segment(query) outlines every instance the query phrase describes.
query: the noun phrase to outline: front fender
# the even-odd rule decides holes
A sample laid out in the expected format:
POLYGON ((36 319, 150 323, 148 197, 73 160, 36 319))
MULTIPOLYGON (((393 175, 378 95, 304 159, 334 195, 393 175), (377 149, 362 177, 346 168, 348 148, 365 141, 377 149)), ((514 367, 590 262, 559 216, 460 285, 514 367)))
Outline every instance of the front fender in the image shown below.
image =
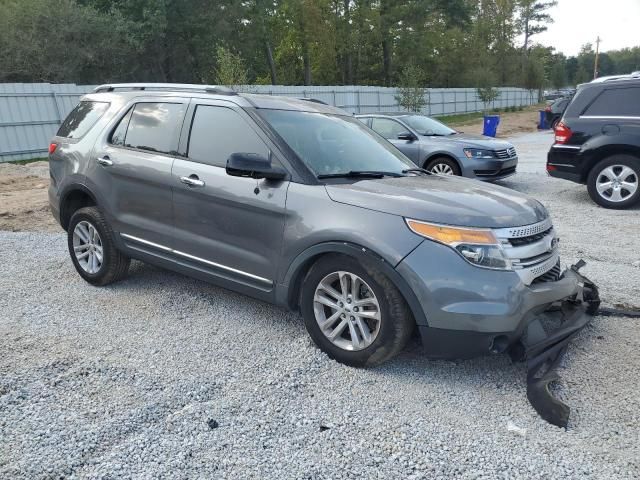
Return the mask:
POLYGON ((347 255, 358 259, 361 263, 369 265, 379 270, 389 278, 402 294, 410 309, 417 324, 427 325, 426 317, 418 299, 409 285, 390 263, 375 252, 363 246, 347 242, 339 242, 325 242, 308 248, 297 256, 289 266, 284 276, 283 281, 276 286, 276 302, 293 310, 297 309, 298 305, 300 287, 306 273, 314 260, 325 254, 336 253, 347 255))

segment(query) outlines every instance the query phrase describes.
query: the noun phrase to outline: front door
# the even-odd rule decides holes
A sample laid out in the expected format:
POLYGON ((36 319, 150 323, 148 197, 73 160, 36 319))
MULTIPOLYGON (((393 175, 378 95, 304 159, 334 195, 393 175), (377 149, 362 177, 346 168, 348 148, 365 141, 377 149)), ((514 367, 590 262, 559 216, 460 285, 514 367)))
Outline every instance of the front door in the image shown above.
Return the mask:
MULTIPOLYGON (((172 169, 173 185, 175 240, 175 254, 190 266, 206 271, 215 277, 259 290, 270 291, 275 280, 281 251, 288 181, 258 180, 227 175, 225 169, 227 159, 234 152, 256 153, 269 158, 270 150, 267 138, 252 123, 246 112, 232 104, 221 101, 194 100, 188 131, 189 137, 186 159, 176 159, 172 169)), ((273 164, 279 163, 274 156, 273 164)))
POLYGON ((418 140, 402 140, 397 137, 401 134, 410 133, 410 130, 403 124, 393 119, 387 118, 373 117, 371 128, 389 141, 416 164, 420 161, 420 145, 418 140))

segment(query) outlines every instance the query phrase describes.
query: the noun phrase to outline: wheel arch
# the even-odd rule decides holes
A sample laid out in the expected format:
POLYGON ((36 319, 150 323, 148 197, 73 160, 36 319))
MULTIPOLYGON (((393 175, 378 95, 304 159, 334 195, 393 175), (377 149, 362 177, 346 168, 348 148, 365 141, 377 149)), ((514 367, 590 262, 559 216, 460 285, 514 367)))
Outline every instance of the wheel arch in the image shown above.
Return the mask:
POLYGON ((60 207, 60 225, 66 230, 73 213, 79 209, 88 206, 97 206, 98 204, 95 196, 85 185, 79 184, 72 184, 67 187, 61 196, 60 207))
POLYGON ((303 281, 312 265, 324 256, 331 254, 343 254, 354 258, 363 263, 374 266, 384 273, 400 292, 407 303, 416 323, 426 325, 428 324, 423 310, 415 294, 408 284, 389 262, 370 249, 354 243, 337 241, 318 244, 308 248, 296 257, 289 266, 281 284, 278 285, 276 294, 278 302, 295 311, 299 308, 301 288, 303 281))
POLYGON ((588 159, 586 164, 586 168, 583 168, 581 174, 581 181, 586 182, 592 169, 594 168, 597 163, 613 155, 620 154, 624 154, 634 156, 640 161, 640 145, 636 145, 629 143, 618 143, 614 144, 605 144, 592 149, 589 153, 588 159))
POLYGON ((453 161, 457 164, 460 171, 462 172, 463 168, 459 160, 453 155, 449 152, 433 152, 435 153, 430 153, 427 157, 422 163, 421 167, 426 169, 426 165, 431 161, 437 158, 446 158, 453 161))

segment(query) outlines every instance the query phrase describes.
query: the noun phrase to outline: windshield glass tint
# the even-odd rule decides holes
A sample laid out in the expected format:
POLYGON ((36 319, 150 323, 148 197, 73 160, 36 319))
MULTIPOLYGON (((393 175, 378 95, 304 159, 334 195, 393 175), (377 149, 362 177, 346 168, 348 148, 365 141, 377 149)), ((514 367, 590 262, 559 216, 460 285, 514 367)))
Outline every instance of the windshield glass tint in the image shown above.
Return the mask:
POLYGON ((399 151, 385 140, 374 134, 361 121, 350 117, 298 111, 274 110, 261 109, 260 113, 289 146, 317 175, 344 173, 351 171, 376 171, 400 173, 407 168, 417 167, 399 151))
POLYGON ((438 135, 442 136, 454 134, 456 131, 448 127, 442 123, 429 117, 416 115, 402 117, 401 119, 417 132, 422 135, 438 135))

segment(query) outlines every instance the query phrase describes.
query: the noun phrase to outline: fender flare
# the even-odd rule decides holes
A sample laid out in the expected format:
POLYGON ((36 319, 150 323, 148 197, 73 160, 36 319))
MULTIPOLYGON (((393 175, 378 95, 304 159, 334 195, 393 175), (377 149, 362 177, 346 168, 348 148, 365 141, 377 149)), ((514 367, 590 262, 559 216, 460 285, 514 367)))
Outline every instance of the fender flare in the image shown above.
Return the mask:
POLYGON ((445 151, 440 151, 438 152, 430 152, 422 163, 422 168, 426 168, 427 163, 432 160, 439 157, 444 157, 449 159, 455 162, 462 173, 463 167, 458 159, 453 155, 449 152, 445 151))
POLYGON ((300 285, 313 260, 323 254, 338 253, 350 256, 374 266, 387 276, 400 292, 407 303, 416 323, 420 325, 429 325, 424 312, 415 294, 408 284, 389 262, 372 250, 357 244, 346 242, 333 241, 314 245, 308 248, 298 255, 290 264, 282 280, 276 287, 276 300, 278 304, 284 305, 293 310, 297 310, 300 285))
POLYGON ((79 191, 84 193, 93 200, 95 205, 99 205, 98 201, 96 197, 92 191, 84 184, 77 181, 67 184, 62 190, 60 195, 59 210, 60 220, 61 226, 66 227, 63 223, 63 219, 66 213, 65 210, 65 206, 67 202, 68 197, 73 193, 79 191))
POLYGON ((582 170, 582 178, 584 182, 588 177, 589 173, 598 162, 612 155, 619 154, 625 154, 635 156, 640 159, 640 145, 635 137, 628 135, 619 135, 615 137, 615 143, 611 143, 611 139, 603 136, 599 136, 595 138, 588 140, 582 147, 580 154, 584 159, 585 166, 582 170))

